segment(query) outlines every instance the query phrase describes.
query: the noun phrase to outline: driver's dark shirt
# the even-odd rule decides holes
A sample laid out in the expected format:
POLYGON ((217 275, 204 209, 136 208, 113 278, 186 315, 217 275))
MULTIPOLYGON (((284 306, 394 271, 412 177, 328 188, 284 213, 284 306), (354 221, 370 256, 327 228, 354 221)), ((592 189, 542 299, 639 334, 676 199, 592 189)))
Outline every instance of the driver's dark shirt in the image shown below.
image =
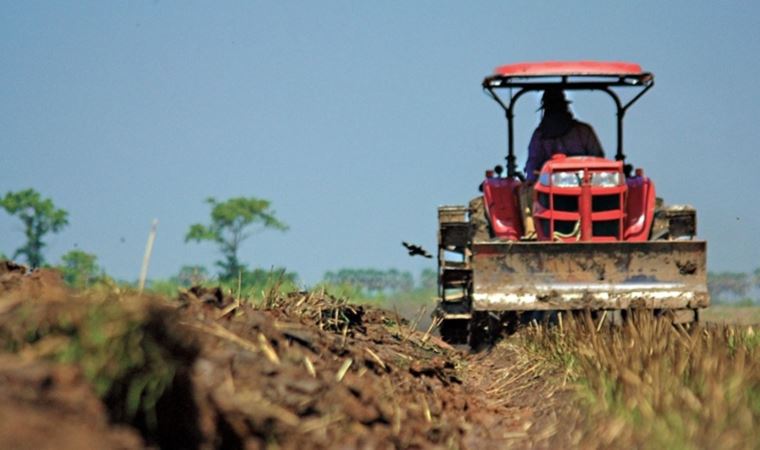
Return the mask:
POLYGON ((533 134, 528 147, 528 159, 526 163, 525 170, 527 181, 534 182, 537 178, 537 172, 542 168, 543 164, 555 154, 561 153, 570 156, 593 156, 604 157, 604 151, 595 133, 590 125, 573 119, 573 125, 568 132, 559 137, 551 138, 543 138, 540 130, 536 129, 533 134))

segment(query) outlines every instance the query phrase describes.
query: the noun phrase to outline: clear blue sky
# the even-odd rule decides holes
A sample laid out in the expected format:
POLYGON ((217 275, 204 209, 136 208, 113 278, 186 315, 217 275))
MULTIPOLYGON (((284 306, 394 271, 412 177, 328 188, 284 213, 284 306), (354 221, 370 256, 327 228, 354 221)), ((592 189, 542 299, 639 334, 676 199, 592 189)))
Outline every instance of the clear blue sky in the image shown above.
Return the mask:
MULTIPOLYGON (((400 268, 418 272, 432 262, 407 257, 399 243, 403 238, 435 250, 437 205, 466 202, 475 195, 484 170, 504 161, 506 135, 501 110, 481 92, 480 82, 495 66, 511 62, 551 59, 604 59, 636 61, 656 75, 656 87, 629 112, 626 123, 626 153, 654 179, 659 193, 670 203, 690 203, 697 207, 699 234, 709 241, 710 270, 751 270, 760 265, 760 155, 759 96, 760 2, 574 2, 444 2, 440 1, 344 2, 172 2, 168 1, 72 2, 3 1, 0 10, 0 193, 33 187, 70 212, 70 226, 49 240, 48 260, 53 263, 74 246, 96 254, 107 271, 120 278, 136 279, 151 219, 160 219, 151 276, 172 276, 184 263, 211 266, 217 255, 212 245, 183 243, 189 224, 208 220, 206 197, 256 196, 271 200, 279 217, 292 227, 287 233, 264 231, 244 243, 241 258, 253 267, 285 266, 312 284, 327 270, 348 267, 400 268)), ((614 151, 613 111, 607 98, 579 95, 573 105, 578 117, 595 125, 609 154, 614 151)), ((526 98, 517 117, 519 165, 524 164, 526 142, 537 120, 535 99, 526 98)), ((0 251, 10 254, 24 241, 18 221, 0 213, 0 251)))

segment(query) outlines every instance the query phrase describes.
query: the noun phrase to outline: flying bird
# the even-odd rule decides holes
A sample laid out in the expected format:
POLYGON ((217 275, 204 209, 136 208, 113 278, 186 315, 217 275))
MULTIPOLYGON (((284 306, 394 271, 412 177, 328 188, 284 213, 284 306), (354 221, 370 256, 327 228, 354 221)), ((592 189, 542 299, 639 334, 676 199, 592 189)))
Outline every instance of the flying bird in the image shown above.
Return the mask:
POLYGON ((427 258, 432 258, 432 255, 428 253, 425 249, 418 245, 412 244, 402 241, 402 244, 408 251, 409 256, 414 256, 418 255, 427 258))

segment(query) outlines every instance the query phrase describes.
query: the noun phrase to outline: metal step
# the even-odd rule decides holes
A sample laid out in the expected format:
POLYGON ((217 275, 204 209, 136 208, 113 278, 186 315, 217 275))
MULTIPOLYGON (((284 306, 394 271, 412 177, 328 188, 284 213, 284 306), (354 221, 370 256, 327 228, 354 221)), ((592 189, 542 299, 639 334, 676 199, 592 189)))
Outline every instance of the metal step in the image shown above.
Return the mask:
POLYGON ((472 315, 469 305, 465 302, 439 302, 437 314, 444 319, 470 319, 472 315))
POLYGON ((469 210, 467 206, 461 205, 445 205, 438 208, 438 219, 440 224, 455 222, 461 222, 465 221, 469 210))
POLYGON ((448 294, 444 291, 442 296, 441 301, 446 302, 462 302, 466 300, 468 296, 465 290, 462 290, 461 292, 448 294))
POLYGON ((444 270, 470 270, 470 263, 467 261, 457 261, 443 260, 440 267, 444 270))
POLYGON ((466 287, 469 283, 472 277, 472 272, 468 269, 446 269, 441 272, 441 283, 444 289, 466 287))
POLYGON ((470 226, 469 222, 452 222, 448 223, 440 223, 439 246, 448 250, 448 247, 459 248, 463 248, 467 246, 470 236, 470 226))

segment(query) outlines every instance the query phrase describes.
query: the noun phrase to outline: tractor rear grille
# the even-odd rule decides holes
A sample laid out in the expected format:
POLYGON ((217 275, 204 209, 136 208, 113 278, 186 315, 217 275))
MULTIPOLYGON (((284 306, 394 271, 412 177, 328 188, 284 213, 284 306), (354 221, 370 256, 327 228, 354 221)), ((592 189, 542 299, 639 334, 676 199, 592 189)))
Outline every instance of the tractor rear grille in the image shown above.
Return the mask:
POLYGON ((592 232, 593 236, 604 237, 618 237, 620 232, 620 220, 616 219, 614 220, 594 221, 592 225, 592 232))
POLYGON ((541 206, 547 209, 552 208, 550 200, 553 196, 553 209, 558 211, 569 212, 579 212, 579 199, 577 195, 565 195, 555 194, 551 197, 549 194, 538 192, 538 201, 541 206))
POLYGON ((577 231, 578 221, 559 220, 555 220, 555 231, 564 235, 571 235, 577 231))
MULTIPOLYGON (((554 232, 568 237, 577 236, 579 226, 578 221, 564 220, 554 220, 554 232)), ((550 224, 550 220, 542 219, 538 219, 538 224, 541 228, 543 235, 551 235, 550 224)))
POLYGON ((620 194, 612 194, 610 195, 597 195, 592 197, 592 212, 599 212, 616 210, 620 209, 620 194))
POLYGON ((604 187, 590 185, 590 177, 587 172, 580 186, 574 187, 537 186, 536 201, 542 208, 534 214, 539 234, 542 239, 553 240, 558 239, 569 240, 573 239, 607 241, 623 239, 625 212, 626 185, 604 187))
POLYGON ((570 212, 577 212, 579 209, 579 201, 578 196, 574 195, 558 195, 554 194, 554 209, 559 211, 570 212))

